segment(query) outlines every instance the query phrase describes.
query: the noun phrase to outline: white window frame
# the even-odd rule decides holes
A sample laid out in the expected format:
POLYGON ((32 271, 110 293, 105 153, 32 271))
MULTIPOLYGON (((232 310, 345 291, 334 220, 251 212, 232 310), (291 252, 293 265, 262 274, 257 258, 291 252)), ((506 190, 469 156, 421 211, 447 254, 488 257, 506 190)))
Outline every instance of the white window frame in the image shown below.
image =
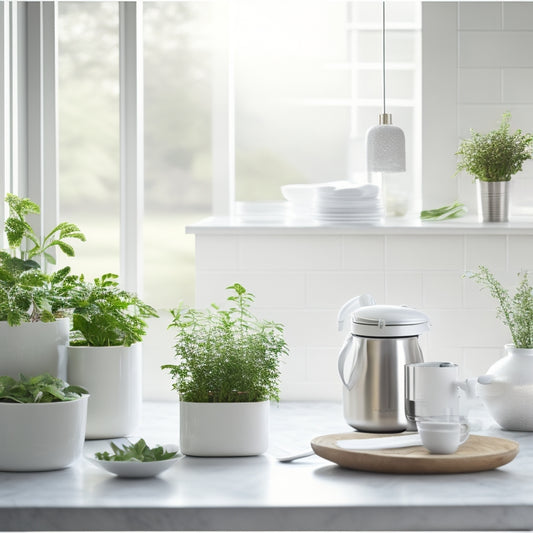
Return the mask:
MULTIPOLYGON (((0 23, 4 32, 0 45, 0 121, 0 166, 3 177, 0 182, 0 218, 3 222, 7 216, 3 199, 8 192, 28 197, 41 206, 41 216, 35 227, 37 234, 43 236, 59 223, 58 165, 57 72, 57 26, 58 0, 36 1, 7 0, 3 2, 0 11, 0 23)), ((121 193, 120 242, 120 278, 124 288, 142 294, 142 233, 144 170, 143 134, 143 80, 142 27, 143 0, 119 1, 120 123, 120 171, 121 193)))

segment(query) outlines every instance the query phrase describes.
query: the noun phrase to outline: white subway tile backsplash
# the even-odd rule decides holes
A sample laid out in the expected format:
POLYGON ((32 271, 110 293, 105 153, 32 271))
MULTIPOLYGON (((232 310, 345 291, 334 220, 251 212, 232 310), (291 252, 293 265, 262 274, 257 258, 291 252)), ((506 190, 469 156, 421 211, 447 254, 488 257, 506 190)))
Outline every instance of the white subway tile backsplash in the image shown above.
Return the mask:
MULTIPOLYGON (((471 128, 483 134, 495 129, 499 126, 503 112, 510 112, 512 116, 511 125, 512 132, 520 127, 525 131, 532 131, 531 124, 533 124, 533 105, 524 105, 520 106, 504 103, 496 105, 488 104, 484 105, 481 103, 476 105, 470 104, 462 104, 458 105, 458 111, 460 118, 458 125, 460 139, 469 138, 471 128)), ((476 184, 472 183, 473 191, 476 184)))
POLYGON ((297 346, 328 346, 333 347, 340 346, 344 339, 346 332, 339 332, 337 326, 337 309, 309 309, 301 310, 279 309, 270 313, 272 319, 285 325, 285 338, 290 347, 297 346))
POLYGON ((356 236, 348 235, 343 237, 342 245, 343 251, 342 267, 351 270, 368 270, 372 269, 377 270, 384 268, 384 263, 385 237, 381 235, 358 235, 356 236))
POLYGON ((313 308, 332 308, 338 310, 347 301, 352 298, 361 294, 368 293, 373 295, 376 301, 383 301, 384 295, 384 273, 368 271, 369 272, 358 271, 350 272, 344 271, 336 272, 327 271, 323 272, 309 272, 307 275, 308 284, 307 289, 307 306, 313 308))
POLYGON ((509 243, 508 270, 514 273, 517 273, 523 270, 533 270, 533 236, 529 235, 512 235, 508 237, 509 243))
POLYGON ((475 270, 481 265, 485 266, 491 270, 505 270, 507 262, 507 236, 478 236, 466 235, 466 259, 465 270, 475 270))
POLYGON ((422 307, 423 303, 423 273, 415 271, 392 271, 386 273, 386 293, 385 298, 379 302, 394 305, 406 305, 410 307, 417 308, 422 307))
POLYGON ((502 98, 501 68, 461 68, 458 72, 458 102, 463 103, 500 103, 502 98))
POLYGON ((458 26, 460 30, 500 30, 502 26, 502 8, 500 2, 459 2, 458 7, 458 14, 459 22, 458 26))
POLYGON ((196 285, 198 307, 205 307, 212 302, 223 303, 228 294, 224 287, 238 281, 256 295, 255 315, 282 323, 291 354, 282 365, 282 398, 286 400, 340 400, 342 392, 335 359, 349 329, 337 332, 337 314, 340 307, 349 298, 369 291, 380 304, 409 305, 429 314, 431 330, 421 336, 420 341, 426 361, 443 360, 457 362, 464 377, 482 374, 498 356, 504 344, 511 341, 508 330, 496 316, 497 305, 490 293, 472 280, 463 277, 466 268, 477 268, 477 264, 486 264, 501 283, 513 292, 521 268, 533 268, 533 235, 466 234, 400 234, 386 235, 274 235, 246 236, 222 235, 197 237, 202 250, 198 257, 196 285), (223 259, 229 248, 241 252, 238 264, 230 268, 231 262, 223 259), (328 266, 319 269, 316 262, 328 266))
POLYGON ((208 270, 213 270, 236 269, 238 264, 238 237, 236 236, 202 235, 196 237, 195 253, 197 269, 208 270))
POLYGON ((512 2, 502 2, 503 12, 503 29, 507 31, 523 30, 527 30, 531 31, 533 28, 533 3, 524 1, 520 2, 510 1, 512 2))
POLYGON ((463 237, 446 235, 436 239, 432 236, 426 235, 418 235, 414 237, 403 235, 392 235, 387 237, 386 264, 388 270, 460 270, 464 267, 463 246, 463 237))
POLYGON ((461 347, 500 346, 508 342, 507 328, 496 317, 496 306, 486 309, 427 309, 426 311, 431 318, 430 345, 433 346, 437 345, 461 347))
POLYGON ((337 361, 341 345, 338 347, 323 347, 309 348, 307 356, 307 373, 309 381, 317 383, 323 382, 338 385, 339 389, 341 388, 341 379, 338 372, 337 361))
POLYGON ((464 378, 472 378, 486 373, 489 368, 504 355, 503 346, 498 348, 488 347, 473 347, 465 348, 463 358, 464 362, 461 371, 461 376, 464 378))
POLYGON ((342 240, 341 236, 336 236, 280 235, 247 235, 241 237, 239 241, 239 268, 244 269, 275 270, 312 270, 335 269, 341 268, 341 246, 342 240))
POLYGON ((533 104, 533 68, 506 68, 502 70, 502 100, 506 103, 511 103, 516 104, 520 103, 533 104))
POLYGON ((459 66, 463 68, 508 67, 533 67, 533 56, 530 51, 533 47, 533 32, 527 31, 500 32, 495 31, 461 31, 459 35, 459 66))
POLYGON ((307 369, 307 349, 303 346, 289 346, 289 355, 283 358, 280 366, 284 380, 290 382, 304 382, 308 380, 307 369))
POLYGON ((462 289, 462 273, 458 271, 454 272, 424 272, 423 277, 423 308, 461 308, 463 296, 462 289))

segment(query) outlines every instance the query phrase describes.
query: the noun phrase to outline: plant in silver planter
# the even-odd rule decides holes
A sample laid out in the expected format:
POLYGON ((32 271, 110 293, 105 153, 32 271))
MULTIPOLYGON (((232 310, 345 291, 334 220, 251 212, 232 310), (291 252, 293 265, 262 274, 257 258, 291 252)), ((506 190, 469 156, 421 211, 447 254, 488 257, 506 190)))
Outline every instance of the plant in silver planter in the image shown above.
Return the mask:
POLYGON ((533 134, 524 133, 519 129, 512 133, 510 131, 510 113, 504 113, 499 127, 485 135, 471 130, 471 138, 462 141, 456 154, 461 158, 457 165, 457 173, 463 170, 472 175, 478 186, 478 200, 483 222, 508 222, 509 183, 513 175, 521 171, 523 162, 532 158, 533 146, 533 134))

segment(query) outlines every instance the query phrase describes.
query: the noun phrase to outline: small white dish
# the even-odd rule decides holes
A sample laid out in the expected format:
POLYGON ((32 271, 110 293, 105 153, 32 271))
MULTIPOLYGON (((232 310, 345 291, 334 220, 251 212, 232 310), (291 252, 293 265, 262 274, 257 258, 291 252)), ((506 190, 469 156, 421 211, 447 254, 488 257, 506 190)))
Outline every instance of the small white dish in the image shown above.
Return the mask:
MULTIPOLYGON (((173 466, 179 460, 179 456, 166 460, 145 462, 127 461, 110 461, 100 460, 93 457, 85 456, 86 459, 93 464, 119 477, 130 478, 143 478, 154 477, 173 466)), ((165 451, 178 451, 177 445, 163 445, 165 451)))

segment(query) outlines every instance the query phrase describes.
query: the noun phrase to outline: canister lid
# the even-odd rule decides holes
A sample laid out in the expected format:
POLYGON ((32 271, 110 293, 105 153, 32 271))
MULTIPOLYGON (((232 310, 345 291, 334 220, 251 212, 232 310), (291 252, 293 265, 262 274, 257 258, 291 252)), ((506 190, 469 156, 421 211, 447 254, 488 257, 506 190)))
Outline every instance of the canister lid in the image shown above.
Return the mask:
POLYGON ((357 309, 352 315, 352 333, 362 336, 377 337, 396 337, 415 336, 429 329, 429 319, 427 315, 420 311, 412 308, 402 306, 380 305, 373 305, 357 309))

